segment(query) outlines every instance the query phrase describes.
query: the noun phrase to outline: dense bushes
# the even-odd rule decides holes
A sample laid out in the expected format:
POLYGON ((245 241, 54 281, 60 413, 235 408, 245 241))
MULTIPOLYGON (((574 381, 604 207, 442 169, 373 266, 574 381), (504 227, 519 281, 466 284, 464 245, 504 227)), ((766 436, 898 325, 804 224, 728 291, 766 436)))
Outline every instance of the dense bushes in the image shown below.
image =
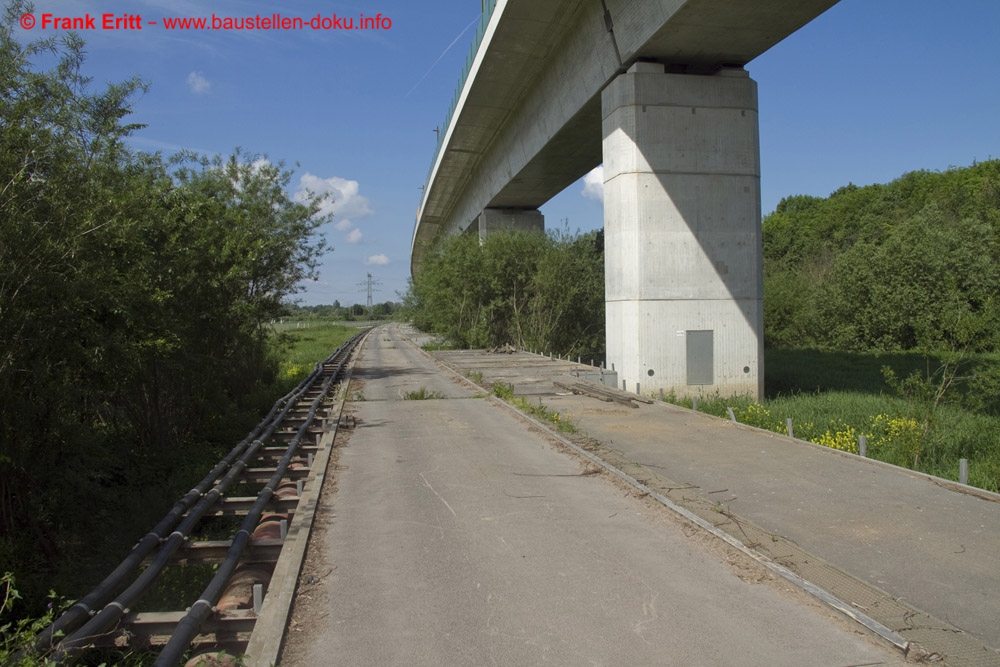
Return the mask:
POLYGON ((231 445, 273 399, 264 391, 276 372, 262 323, 280 313, 281 301, 310 270, 323 247, 317 236, 319 201, 292 199, 285 193, 290 174, 261 158, 238 151, 227 160, 164 159, 129 151, 123 140, 137 128, 123 122, 143 84, 132 80, 93 94, 81 73, 83 45, 74 35, 22 45, 13 38, 13 27, 25 6, 12 2, 0 33, 0 564, 15 572, 27 600, 42 601, 50 587, 72 596, 71 578, 81 586, 89 573, 102 574, 104 548, 117 552, 162 513, 165 505, 215 458, 214 447, 231 445), (31 60, 54 54, 58 62, 50 71, 37 71, 31 60))
POLYGON ((482 244, 473 235, 458 235, 445 240, 440 251, 426 261, 420 273, 413 279, 406 302, 416 327, 440 334, 459 347, 490 347, 507 344, 574 355, 602 355, 604 346, 604 301, 603 236, 600 232, 576 236, 509 231, 490 234, 482 244))
POLYGON ((997 348, 1000 316, 994 296, 1000 289, 1000 248, 996 242, 1000 223, 1000 159, 942 173, 912 172, 889 184, 842 188, 826 199, 799 196, 787 198, 764 220, 765 338, 770 347, 812 347, 857 351, 948 350, 992 351, 997 348))
POLYGON ((846 186, 825 199, 801 196, 786 198, 764 222, 765 340, 768 346, 768 394, 785 393, 785 397, 767 405, 803 415, 812 406, 822 406, 826 416, 805 418, 797 435, 840 448, 855 447, 858 433, 871 436, 870 456, 954 479, 960 458, 969 458, 972 483, 993 490, 1000 488, 1000 445, 995 435, 1000 408, 1000 367, 996 355, 1000 338, 1000 245, 1000 160, 940 173, 912 172, 886 185, 846 186), (884 359, 883 380, 861 382, 864 373, 842 370, 857 358, 884 359), (803 360, 798 382, 785 375, 778 383, 774 362, 792 354, 803 360), (797 394, 827 384, 831 374, 853 376, 847 393, 797 394), (863 411, 850 409, 859 400, 869 406, 863 411))

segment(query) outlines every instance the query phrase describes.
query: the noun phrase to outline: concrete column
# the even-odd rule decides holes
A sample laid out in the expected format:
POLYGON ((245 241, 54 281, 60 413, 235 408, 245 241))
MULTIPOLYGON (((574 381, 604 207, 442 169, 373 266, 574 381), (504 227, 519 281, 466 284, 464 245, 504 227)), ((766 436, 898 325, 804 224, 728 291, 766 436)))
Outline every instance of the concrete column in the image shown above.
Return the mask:
POLYGON ((544 231, 544 217, 539 210, 507 209, 498 209, 488 208, 483 210, 478 219, 478 230, 480 241, 484 240, 490 233, 500 230, 507 230, 514 229, 522 231, 544 231))
POLYGON ((763 387, 762 267, 757 86, 742 69, 725 69, 713 76, 666 74, 662 64, 637 63, 602 92, 605 223, 607 358, 630 388, 640 382, 644 392, 673 389, 679 396, 706 393, 761 395, 763 387))

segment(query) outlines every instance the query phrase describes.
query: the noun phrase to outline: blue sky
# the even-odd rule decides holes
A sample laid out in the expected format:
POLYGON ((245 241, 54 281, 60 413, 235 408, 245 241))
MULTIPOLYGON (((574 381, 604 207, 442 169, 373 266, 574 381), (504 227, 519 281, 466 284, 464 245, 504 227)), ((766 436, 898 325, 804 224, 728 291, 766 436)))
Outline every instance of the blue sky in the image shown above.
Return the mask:
MULTIPOLYGON (((291 191, 305 187, 334 194, 334 221, 325 231, 335 250, 326 258, 319 279, 298 296, 303 303, 364 303, 366 273, 381 283, 374 301, 397 300, 409 274, 409 246, 420 193, 436 147, 434 128, 442 123, 470 45, 481 2, 287 0, 280 3, 229 0, 37 0, 34 11, 40 22, 25 37, 53 34, 40 23, 43 12, 68 17, 133 14, 160 24, 139 30, 94 30, 81 33, 88 43, 86 71, 98 86, 137 75, 151 83, 150 91, 136 103, 133 120, 149 125, 132 140, 135 148, 171 152, 183 147, 209 154, 228 154, 237 146, 295 168, 291 191), (388 16, 392 27, 377 31, 166 31, 163 17, 268 16, 277 11, 286 16, 388 16)), ((759 86, 763 213, 771 212, 782 197, 794 194, 824 196, 850 181, 860 185, 888 181, 915 169, 940 170, 1000 156, 1000 2, 993 0, 845 0, 747 66, 759 86)), ((548 226, 587 230, 602 226, 601 202, 585 195, 582 180, 542 207, 548 226)))

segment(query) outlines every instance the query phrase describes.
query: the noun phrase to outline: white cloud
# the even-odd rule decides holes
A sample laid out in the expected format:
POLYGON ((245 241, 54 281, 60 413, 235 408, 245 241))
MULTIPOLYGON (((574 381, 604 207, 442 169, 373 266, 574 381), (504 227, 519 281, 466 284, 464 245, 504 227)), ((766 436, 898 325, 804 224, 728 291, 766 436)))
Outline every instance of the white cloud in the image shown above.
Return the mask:
POLYGON ((350 244, 358 243, 364 236, 353 220, 374 214, 367 198, 359 194, 359 182, 338 177, 322 178, 307 172, 300 179, 300 184, 295 196, 300 200, 305 198, 307 192, 316 195, 325 195, 326 199, 319 212, 320 215, 333 215, 335 229, 346 234, 345 241, 350 244))
POLYGON ((385 265, 391 262, 390 260, 385 254, 381 253, 368 257, 365 261, 365 263, 371 265, 385 265))
POLYGON ((307 190, 315 195, 328 195, 320 214, 332 214, 341 220, 366 217, 373 213, 366 198, 359 194, 359 182, 345 179, 336 176, 325 179, 307 172, 300 179, 299 189, 297 195, 302 198, 307 190))
POLYGON ((187 83, 191 91, 196 94, 208 93, 212 84, 199 72, 192 71, 187 78, 187 83))
POLYGON ((581 192, 584 197, 603 202, 604 198, 603 182, 604 178, 603 173, 603 164, 588 172, 583 178, 584 186, 581 192))

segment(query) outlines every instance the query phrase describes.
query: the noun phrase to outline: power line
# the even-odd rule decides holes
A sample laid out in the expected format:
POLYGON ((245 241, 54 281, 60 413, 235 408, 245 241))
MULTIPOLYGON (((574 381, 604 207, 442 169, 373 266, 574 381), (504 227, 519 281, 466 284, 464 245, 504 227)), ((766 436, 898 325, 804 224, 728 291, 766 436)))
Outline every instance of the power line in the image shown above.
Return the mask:
POLYGON ((367 280, 357 284, 364 289, 360 291, 367 291, 367 307, 370 316, 373 308, 373 293, 381 291, 382 290, 376 289, 381 286, 381 282, 373 280, 373 277, 371 273, 367 273, 367 280))

